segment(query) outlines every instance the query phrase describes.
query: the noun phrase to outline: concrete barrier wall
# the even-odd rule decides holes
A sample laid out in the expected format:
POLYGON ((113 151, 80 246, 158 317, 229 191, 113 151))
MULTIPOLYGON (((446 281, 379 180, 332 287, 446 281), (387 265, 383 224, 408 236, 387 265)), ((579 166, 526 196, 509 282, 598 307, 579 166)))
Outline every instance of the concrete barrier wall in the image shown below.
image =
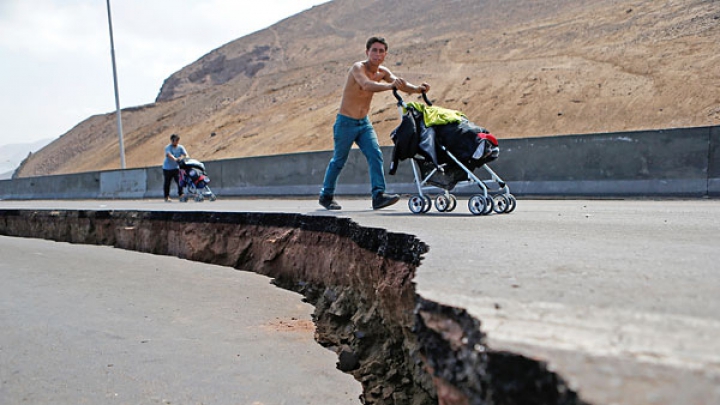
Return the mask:
MULTIPOLYGON (((649 131, 500 140, 500 158, 489 165, 508 183, 512 193, 518 196, 720 196, 720 126, 649 131)), ((319 193, 325 170, 333 152, 325 151, 274 156, 231 159, 205 162, 213 191, 220 196, 286 195, 291 196, 313 196, 319 193)), ((162 170, 160 166, 146 168, 27 178, 0 181, 0 199, 158 198, 162 196, 162 170)), ((341 175, 337 194, 370 195, 368 167, 363 155, 354 148, 341 175)), ((410 161, 402 161, 396 176, 387 175, 388 191, 403 193, 416 193, 410 161)), ((456 194, 470 194, 479 191, 476 186, 456 188, 456 194)), ((383 147, 387 170, 391 157, 392 147, 383 147)), ((481 168, 475 171, 482 180, 488 177, 481 168)))
MULTIPOLYGON (((717 133, 718 127, 705 127, 606 134, 567 136, 510 140, 502 142, 501 158, 493 166, 510 185, 514 193, 521 195, 656 195, 699 196, 708 194, 709 169, 711 164, 710 150, 718 145, 717 133), (711 133, 714 129, 716 137, 713 147, 711 133)), ((717 165, 717 155, 713 164, 717 165)))
POLYGON ((100 172, 99 197, 108 199, 117 198, 143 198, 145 194, 148 182, 147 179, 148 170, 144 169, 130 169, 117 171, 100 172))
POLYGON ((12 180, 4 180, 0 181, 0 199, 79 199, 98 198, 100 187, 100 172, 89 172, 77 174, 24 178, 12 180))
POLYGON ((712 127, 710 130, 710 145, 708 158, 709 162, 708 173, 708 196, 719 197, 720 195, 720 127, 712 127))

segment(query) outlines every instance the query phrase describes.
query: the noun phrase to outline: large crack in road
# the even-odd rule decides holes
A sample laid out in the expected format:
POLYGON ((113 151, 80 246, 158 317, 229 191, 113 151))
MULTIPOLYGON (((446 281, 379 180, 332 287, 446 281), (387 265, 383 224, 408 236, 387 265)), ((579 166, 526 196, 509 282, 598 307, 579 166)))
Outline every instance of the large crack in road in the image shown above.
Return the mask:
POLYGON ((301 293, 315 307, 316 341, 338 354, 338 368, 353 375, 363 386, 361 402, 365 404, 438 404, 442 405, 481 404, 585 404, 560 376, 548 369, 546 364, 514 353, 491 350, 479 322, 462 309, 449 307, 422 298, 416 292, 413 279, 428 246, 413 236, 360 226, 349 219, 289 214, 248 213, 51 210, 0 210, 0 235, 109 246, 154 254, 167 255, 255 272, 271 277, 278 286, 301 293))

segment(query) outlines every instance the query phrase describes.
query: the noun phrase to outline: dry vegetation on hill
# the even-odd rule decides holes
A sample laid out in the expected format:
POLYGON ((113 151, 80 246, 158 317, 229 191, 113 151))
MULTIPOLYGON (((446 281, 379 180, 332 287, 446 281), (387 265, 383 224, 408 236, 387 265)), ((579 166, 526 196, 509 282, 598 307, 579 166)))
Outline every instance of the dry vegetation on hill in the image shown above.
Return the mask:
MULTIPOLYGON (((332 126, 349 64, 364 57, 364 42, 370 35, 384 35, 391 44, 386 64, 395 74, 414 82, 427 81, 433 85, 430 97, 439 105, 460 110, 501 138, 590 133, 720 124, 720 0, 501 0, 413 0, 336 0, 294 16, 268 28, 219 47, 165 80, 156 103, 122 110, 127 164, 129 168, 159 165, 170 134, 178 132, 193 157, 204 160, 332 149, 332 126)), ((114 114, 92 116, 26 161, 17 174, 23 176, 78 172, 119 168, 114 114)), ((371 115, 382 144, 390 145, 389 133, 399 122, 390 93, 376 94, 371 115)))

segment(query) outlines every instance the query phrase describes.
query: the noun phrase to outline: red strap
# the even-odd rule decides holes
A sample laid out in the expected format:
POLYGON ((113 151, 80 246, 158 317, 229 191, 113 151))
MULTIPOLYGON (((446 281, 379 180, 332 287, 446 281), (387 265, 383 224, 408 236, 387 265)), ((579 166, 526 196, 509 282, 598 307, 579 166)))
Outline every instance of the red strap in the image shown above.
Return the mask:
POLYGON ((498 146, 498 142, 497 138, 493 135, 489 133, 478 133, 478 137, 482 139, 486 139, 492 144, 495 146, 498 146))

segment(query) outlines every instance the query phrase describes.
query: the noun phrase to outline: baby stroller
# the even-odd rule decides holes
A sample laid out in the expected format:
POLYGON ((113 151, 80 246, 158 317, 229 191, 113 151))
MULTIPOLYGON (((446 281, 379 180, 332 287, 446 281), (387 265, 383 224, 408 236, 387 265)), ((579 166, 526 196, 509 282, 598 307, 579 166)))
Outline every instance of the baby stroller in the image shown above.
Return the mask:
POLYGON ((187 202, 190 196, 197 202, 202 202, 206 196, 211 201, 215 201, 216 197, 210 188, 208 184, 210 180, 205 171, 205 167, 203 163, 197 160, 188 158, 179 161, 179 183, 183 193, 179 200, 181 202, 187 202))
POLYGON ((439 188, 443 191, 434 198, 435 208, 440 212, 451 212, 457 207, 457 199, 451 192, 460 182, 469 185, 476 184, 480 189, 480 193, 471 196, 468 202, 468 209, 474 215, 487 215, 494 211, 499 214, 513 212, 517 204, 516 198, 511 194, 508 185, 486 164, 498 158, 499 150, 497 139, 485 129, 472 123, 460 112, 432 106, 425 93, 422 94, 425 104, 412 102, 406 104, 394 88, 393 94, 398 101, 397 105, 402 119, 401 124, 392 132, 391 137, 395 145, 389 174, 394 175, 400 160, 411 159, 414 179, 419 194, 410 197, 408 204, 410 211, 415 214, 427 213, 432 207, 433 201, 428 194, 431 186, 439 188), (481 180, 472 172, 481 166, 491 177, 486 180, 481 180), (498 185, 491 197, 487 182, 498 185))

